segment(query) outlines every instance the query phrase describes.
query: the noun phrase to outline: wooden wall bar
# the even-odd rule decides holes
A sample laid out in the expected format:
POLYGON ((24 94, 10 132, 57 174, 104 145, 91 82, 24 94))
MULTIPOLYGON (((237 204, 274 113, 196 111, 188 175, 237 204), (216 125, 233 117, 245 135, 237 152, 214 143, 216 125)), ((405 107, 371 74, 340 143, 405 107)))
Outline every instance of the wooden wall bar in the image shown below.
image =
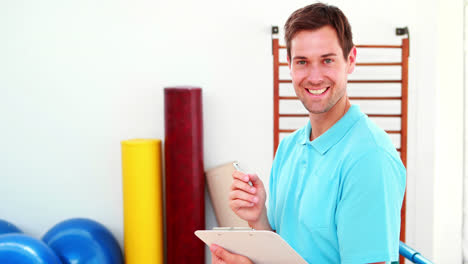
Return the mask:
MULTIPOLYGON (((404 38, 401 45, 356 45, 357 49, 379 49, 379 53, 389 49, 401 49, 401 54, 400 61, 391 61, 359 62, 359 57, 355 68, 362 67, 401 67, 401 77, 398 79, 378 79, 373 76, 369 76, 369 79, 354 79, 348 80, 348 83, 359 85, 372 84, 378 85, 387 84, 393 84, 401 86, 401 91, 399 96, 376 96, 375 94, 369 95, 350 96, 350 100, 355 102, 356 100, 377 103, 387 101, 392 101, 400 103, 399 113, 375 112, 368 113, 363 110, 370 118, 398 118, 400 121, 400 129, 385 129, 386 132, 392 135, 400 135, 398 144, 395 143, 397 151, 399 151, 403 164, 407 166, 407 130, 408 108, 408 70, 409 42, 408 38, 404 38)), ((280 119, 285 118, 305 118, 309 115, 305 112, 281 112, 280 106, 280 102, 298 100, 297 96, 287 95, 280 95, 280 84, 285 84, 292 85, 291 79, 280 79, 280 68, 288 66, 287 62, 281 60, 279 51, 287 47, 279 44, 278 38, 273 38, 273 66, 274 110, 273 108, 274 122, 273 130, 274 138, 273 145, 275 153, 281 139, 279 134, 287 134, 293 132, 300 127, 280 127, 280 119)), ((405 224, 406 216, 406 199, 404 199, 401 214, 401 229, 400 240, 405 241, 406 228, 405 224)), ((400 264, 404 258, 400 255, 400 264)))

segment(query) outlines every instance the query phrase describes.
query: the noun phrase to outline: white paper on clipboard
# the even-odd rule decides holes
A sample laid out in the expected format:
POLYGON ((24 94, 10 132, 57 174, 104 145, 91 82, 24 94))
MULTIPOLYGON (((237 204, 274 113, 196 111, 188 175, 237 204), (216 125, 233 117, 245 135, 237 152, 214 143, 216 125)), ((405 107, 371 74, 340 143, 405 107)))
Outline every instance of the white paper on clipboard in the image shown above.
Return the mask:
POLYGON ((231 252, 242 255, 247 257, 256 264, 308 264, 290 245, 277 234, 274 232, 262 230, 218 230, 201 230, 195 231, 195 235, 201 239, 206 245, 216 244, 226 249, 231 252))

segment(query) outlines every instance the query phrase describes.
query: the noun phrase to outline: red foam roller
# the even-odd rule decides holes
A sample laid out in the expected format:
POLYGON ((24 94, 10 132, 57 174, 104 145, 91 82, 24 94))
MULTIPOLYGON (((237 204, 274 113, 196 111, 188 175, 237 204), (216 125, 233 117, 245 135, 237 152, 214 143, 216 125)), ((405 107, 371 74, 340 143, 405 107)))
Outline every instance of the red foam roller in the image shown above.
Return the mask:
POLYGON ((165 108, 165 184, 166 226, 167 264, 181 264, 185 263, 198 264, 204 264, 204 245, 194 234, 194 230, 205 229, 204 194, 205 182, 203 160, 203 133, 201 88, 185 87, 172 87, 164 89, 165 108))

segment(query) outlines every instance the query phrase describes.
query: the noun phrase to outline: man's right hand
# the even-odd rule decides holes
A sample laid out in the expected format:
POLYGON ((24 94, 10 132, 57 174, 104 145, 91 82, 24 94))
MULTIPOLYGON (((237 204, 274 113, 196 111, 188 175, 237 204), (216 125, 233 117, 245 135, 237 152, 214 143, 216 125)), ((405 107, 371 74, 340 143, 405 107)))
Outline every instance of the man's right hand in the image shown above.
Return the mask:
POLYGON ((252 228, 260 230, 271 230, 267 217, 265 204, 266 198, 266 193, 265 188, 262 182, 256 174, 248 174, 238 171, 234 171, 232 175, 233 177, 233 182, 231 186, 231 190, 229 197, 230 206, 234 213, 242 219, 247 221, 252 228), (251 181, 253 186, 248 185, 248 181, 251 181))

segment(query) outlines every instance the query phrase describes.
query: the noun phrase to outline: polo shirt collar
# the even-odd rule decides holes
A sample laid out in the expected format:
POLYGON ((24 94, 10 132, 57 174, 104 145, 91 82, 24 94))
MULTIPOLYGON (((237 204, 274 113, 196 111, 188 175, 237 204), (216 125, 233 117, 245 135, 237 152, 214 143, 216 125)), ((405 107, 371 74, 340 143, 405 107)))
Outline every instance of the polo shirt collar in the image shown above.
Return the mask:
POLYGON ((343 117, 324 133, 317 138, 312 141, 309 140, 311 129, 310 119, 303 131, 302 140, 299 143, 303 145, 308 144, 315 148, 322 156, 341 139, 349 130, 364 114, 360 110, 359 106, 355 105, 352 105, 343 117))

